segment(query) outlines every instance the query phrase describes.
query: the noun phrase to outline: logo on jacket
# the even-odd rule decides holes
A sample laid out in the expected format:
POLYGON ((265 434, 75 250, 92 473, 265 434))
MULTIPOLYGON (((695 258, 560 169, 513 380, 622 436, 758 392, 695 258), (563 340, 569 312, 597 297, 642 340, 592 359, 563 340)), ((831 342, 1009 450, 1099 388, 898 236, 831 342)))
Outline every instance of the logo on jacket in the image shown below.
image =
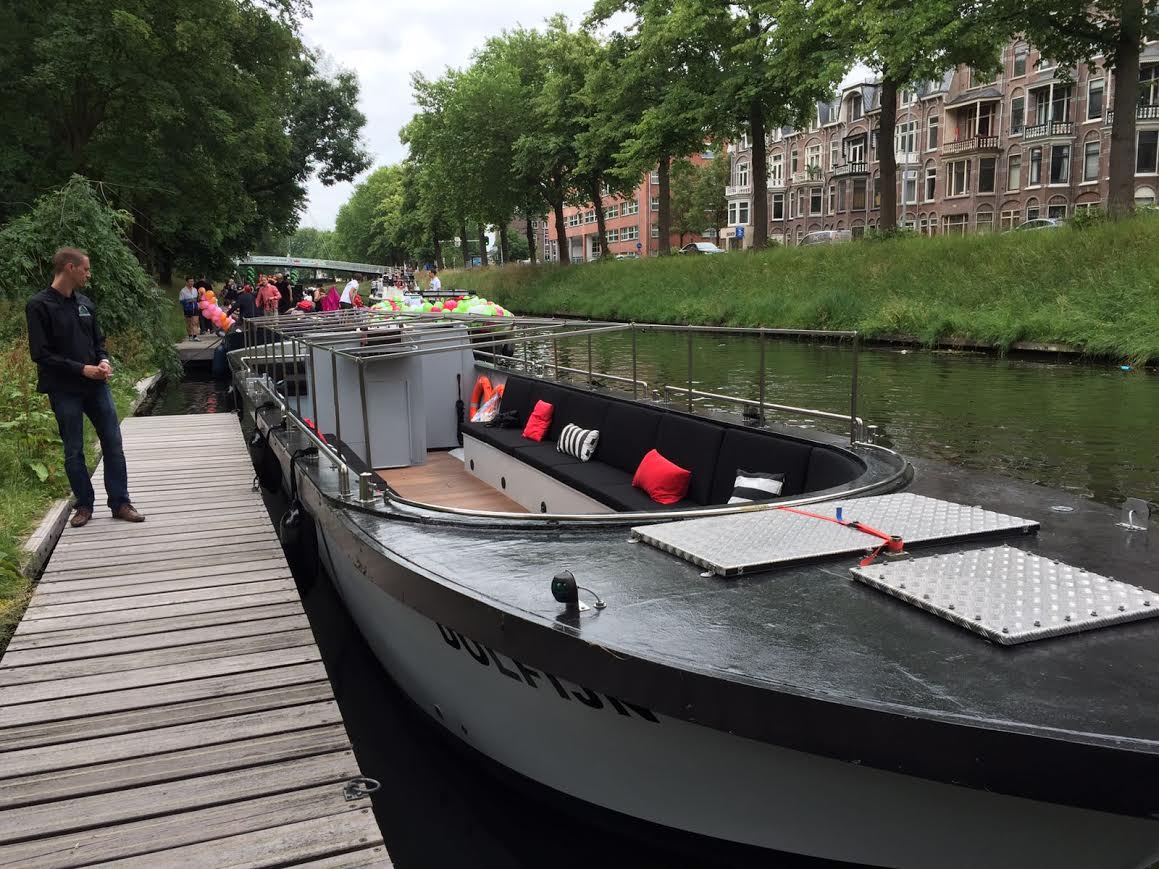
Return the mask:
POLYGON ((91 317, 90 311, 89 311, 86 306, 80 305, 78 308, 78 316, 83 317, 91 317))

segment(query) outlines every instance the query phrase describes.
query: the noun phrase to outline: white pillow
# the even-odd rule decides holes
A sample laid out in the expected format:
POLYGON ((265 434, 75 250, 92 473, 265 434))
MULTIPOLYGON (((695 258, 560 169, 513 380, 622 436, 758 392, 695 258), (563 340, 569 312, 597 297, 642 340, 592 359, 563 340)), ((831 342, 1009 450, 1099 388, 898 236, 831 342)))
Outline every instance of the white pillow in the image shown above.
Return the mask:
POLYGON ((562 430, 557 442, 557 451, 578 458, 582 463, 590 460, 596 449, 600 433, 596 430, 584 430, 573 424, 568 424, 562 430))
POLYGON ((784 484, 785 475, 759 472, 752 472, 738 469, 734 484, 734 489, 728 504, 739 504, 772 499, 780 495, 784 484))

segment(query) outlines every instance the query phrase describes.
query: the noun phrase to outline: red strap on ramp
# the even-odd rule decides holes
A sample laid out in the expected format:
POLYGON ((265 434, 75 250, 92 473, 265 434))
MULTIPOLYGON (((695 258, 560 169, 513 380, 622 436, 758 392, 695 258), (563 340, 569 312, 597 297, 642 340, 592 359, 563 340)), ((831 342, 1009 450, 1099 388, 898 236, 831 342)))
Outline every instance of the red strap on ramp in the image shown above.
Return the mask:
POLYGON ((897 553, 904 551, 904 542, 900 536, 891 535, 855 520, 847 521, 801 509, 785 506, 777 509, 816 519, 827 521, 873 536, 883 541, 875 550, 859 562, 859 566, 864 567, 872 563, 880 554, 884 550, 897 553))

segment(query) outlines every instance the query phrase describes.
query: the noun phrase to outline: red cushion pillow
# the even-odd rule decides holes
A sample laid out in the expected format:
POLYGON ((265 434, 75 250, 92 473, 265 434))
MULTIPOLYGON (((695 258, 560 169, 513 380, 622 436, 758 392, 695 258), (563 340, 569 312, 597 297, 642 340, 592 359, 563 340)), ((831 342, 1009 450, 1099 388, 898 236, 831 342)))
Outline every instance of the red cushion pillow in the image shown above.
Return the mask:
POLYGON ((523 437, 536 441, 542 441, 550 428, 553 414, 553 405, 539 399, 536 404, 522 433, 523 437))
POLYGON ((655 502, 666 505, 674 504, 686 497, 689 488, 691 472, 676 465, 653 449, 644 456, 633 477, 632 485, 643 490, 655 502))

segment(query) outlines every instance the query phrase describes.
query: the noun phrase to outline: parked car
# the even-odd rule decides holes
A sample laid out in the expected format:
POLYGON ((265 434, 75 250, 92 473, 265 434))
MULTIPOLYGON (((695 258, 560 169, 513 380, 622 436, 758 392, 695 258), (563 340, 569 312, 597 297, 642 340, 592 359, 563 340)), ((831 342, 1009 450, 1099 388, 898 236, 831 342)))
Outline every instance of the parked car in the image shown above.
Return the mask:
POLYGON ((852 241, 852 232, 849 230, 823 230, 807 233, 800 242, 800 246, 805 246, 842 243, 852 241))
POLYGON ((1020 224, 1016 227, 1016 231, 1027 230, 1054 229, 1060 228, 1065 225, 1065 221, 1060 218, 1035 218, 1037 219, 1028 220, 1020 224))
POLYGON ((718 254, 726 252, 716 245, 710 242, 693 242, 682 247, 679 252, 682 254, 718 254))
POLYGON ((620 253, 615 255, 615 259, 618 260, 639 259, 640 255, 636 252, 629 251, 629 252, 620 253))

